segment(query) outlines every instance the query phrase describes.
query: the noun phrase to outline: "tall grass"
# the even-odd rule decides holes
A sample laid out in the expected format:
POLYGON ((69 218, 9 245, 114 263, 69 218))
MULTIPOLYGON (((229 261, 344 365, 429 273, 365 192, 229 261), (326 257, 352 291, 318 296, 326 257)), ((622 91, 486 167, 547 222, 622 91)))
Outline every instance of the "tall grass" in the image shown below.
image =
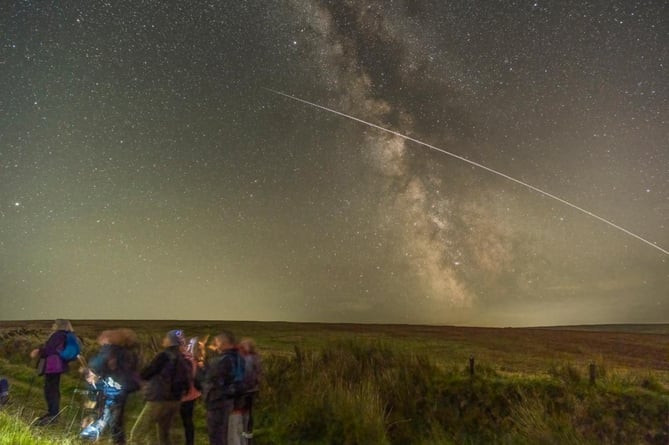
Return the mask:
POLYGON ((570 445, 585 445, 587 441, 582 435, 577 432, 573 423, 573 419, 565 412, 557 414, 552 414, 548 413, 544 405, 539 399, 529 397, 513 406, 512 413, 513 424, 518 428, 513 434, 519 444, 570 445))
MULTIPOLYGON (((555 363, 541 375, 510 375, 497 372, 493 366, 477 363, 475 376, 469 375, 465 362, 459 367, 440 365, 428 354, 382 341, 350 338, 346 340, 324 341, 321 346, 306 349, 296 347, 293 353, 269 354, 264 357, 265 378, 255 410, 256 445, 326 444, 341 445, 374 444, 386 445, 567 444, 649 444, 666 445, 669 441, 669 390, 651 374, 625 373, 599 366, 597 384, 590 384, 586 368, 572 363, 555 363)), ((0 444, 69 444, 65 438, 53 442, 35 442, 45 437, 31 432, 5 414, 0 419, 0 444)), ((28 368, 0 359, 0 372, 11 376, 26 389, 33 373, 28 368)), ((128 410, 127 424, 131 425, 141 402, 139 395, 134 395, 128 410)), ((77 384, 75 371, 63 381, 63 393, 68 394, 77 384)), ((205 443, 202 408, 198 407, 198 443, 205 443)), ((38 388, 33 388, 33 399, 41 392, 38 388)), ((146 341, 142 349, 151 351, 146 341)))
POLYGON ((665 421, 669 415, 669 399, 666 393, 655 391, 659 385, 647 379, 622 385, 616 380, 609 384, 604 378, 592 386, 579 368, 571 364, 553 365, 546 377, 503 377, 489 368, 470 377, 466 369, 438 367, 429 356, 400 350, 378 341, 335 341, 321 350, 303 351, 297 348, 293 357, 279 356, 266 360, 266 384, 260 402, 258 425, 264 425, 264 432, 258 436, 258 444, 433 444, 619 444, 642 443, 666 445, 668 439, 665 421))
POLYGON ((0 410, 0 445, 73 445, 78 442, 67 437, 53 434, 54 433, 42 432, 30 427, 21 420, 18 416, 14 416, 0 410))

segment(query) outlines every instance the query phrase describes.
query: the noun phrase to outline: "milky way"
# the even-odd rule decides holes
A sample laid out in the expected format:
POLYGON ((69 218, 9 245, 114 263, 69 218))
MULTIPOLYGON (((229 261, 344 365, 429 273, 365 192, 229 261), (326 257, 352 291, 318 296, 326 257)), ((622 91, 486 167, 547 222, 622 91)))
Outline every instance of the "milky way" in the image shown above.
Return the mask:
MULTIPOLYGON (((642 242, 664 254, 669 256, 669 251, 646 239, 612 222, 574 204, 541 189, 479 163, 470 160, 464 157, 400 133, 391 129, 385 128, 359 118, 308 101, 276 90, 266 89, 268 91, 322 110, 328 112, 335 114, 389 134, 393 135, 400 139, 405 140, 449 156, 501 177, 558 202, 574 209, 588 216, 596 219, 642 242)), ((399 145, 390 141, 386 141, 384 152, 389 153, 394 156, 397 151, 396 148, 399 145)), ((393 168, 393 172, 401 171, 393 168)), ((444 224, 437 224, 441 227, 444 224)))
POLYGON ((14 2, 1 19, 0 76, 0 309, 1 318, 192 318, 515 325, 669 321, 669 270, 666 255, 579 212, 439 153, 414 149, 407 140, 269 95, 262 87, 285 91, 438 147, 545 190, 617 224, 661 247, 669 245, 669 87, 666 74, 669 52, 665 2, 520 2, 448 4, 436 1, 291 1, 279 2, 200 3, 196 2, 14 2))

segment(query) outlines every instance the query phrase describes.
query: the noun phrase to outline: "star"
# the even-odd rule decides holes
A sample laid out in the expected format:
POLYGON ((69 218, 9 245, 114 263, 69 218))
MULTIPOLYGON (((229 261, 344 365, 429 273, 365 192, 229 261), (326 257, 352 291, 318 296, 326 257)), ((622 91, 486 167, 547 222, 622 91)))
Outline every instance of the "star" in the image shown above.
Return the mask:
POLYGON ((183 0, 179 7, 143 8, 132 2, 24 2, 10 14, 0 14, 0 65, 3 69, 0 187, 7 201, 1 210, 0 292, 21 300, 26 312, 0 299, 0 317, 30 318, 60 311, 65 300, 76 308, 72 316, 204 318, 216 313, 231 317, 333 321, 456 323, 458 313, 472 323, 506 324, 668 320, 653 304, 665 297, 669 284, 664 254, 563 203, 569 202, 665 249, 669 238, 669 153, 666 149, 666 47, 662 2, 612 0, 606 9, 591 0, 565 5, 542 2, 406 2, 301 0, 297 2, 206 2, 204 11, 192 0, 183 0), (372 126, 284 100, 262 88, 281 91, 368 122, 372 126), (520 181, 512 182, 415 144, 420 140, 520 181), (556 196, 561 204, 537 193, 538 188, 556 196), (197 299, 201 304, 183 306, 184 299, 197 299), (49 289, 49 300, 34 289, 49 289), (41 264, 58 266, 37 273, 41 264), (568 291, 563 283, 580 283, 568 291))

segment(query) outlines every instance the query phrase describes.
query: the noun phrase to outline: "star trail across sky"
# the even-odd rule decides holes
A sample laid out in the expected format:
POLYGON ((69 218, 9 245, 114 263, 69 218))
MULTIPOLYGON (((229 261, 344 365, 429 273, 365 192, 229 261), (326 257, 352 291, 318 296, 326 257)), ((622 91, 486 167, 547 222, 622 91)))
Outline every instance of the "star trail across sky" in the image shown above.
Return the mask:
POLYGON ((669 322, 669 258, 661 251, 669 245, 669 38, 668 7, 664 1, 563 2, 321 1, 160 2, 148 1, 103 2, 13 1, 0 17, 0 308, 0 318, 162 318, 424 323, 483 325, 529 325, 628 322, 669 322), (419 149, 410 141, 273 94, 266 89, 282 91, 442 149, 546 191, 628 230, 661 249, 645 244, 570 207, 436 151, 419 149))

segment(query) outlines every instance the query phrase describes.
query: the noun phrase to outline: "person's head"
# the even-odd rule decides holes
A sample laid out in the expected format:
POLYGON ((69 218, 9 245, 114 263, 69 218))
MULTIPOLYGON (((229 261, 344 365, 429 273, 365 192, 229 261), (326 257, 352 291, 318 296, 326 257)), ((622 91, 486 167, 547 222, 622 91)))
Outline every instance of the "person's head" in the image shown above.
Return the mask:
POLYGON ((164 347, 181 346, 185 343, 185 337, 183 331, 178 329, 179 330, 172 330, 167 333, 164 338, 162 343, 164 347))
POLYGON ((54 322, 52 327, 54 331, 62 330, 65 331, 74 331, 74 330, 69 320, 61 319, 56 319, 54 322))
POLYGON ((97 341, 98 339, 98 344, 102 345, 106 345, 111 343, 111 331, 109 330, 103 330, 99 335, 97 341))
POLYGON ((131 347, 137 343, 137 338, 135 333, 131 329, 123 328, 108 330, 102 331, 98 338, 98 343, 101 345, 109 344, 116 345, 124 347, 131 347))
POLYGON ((254 354, 256 353, 256 349, 255 342, 252 338, 247 337, 245 338, 244 338, 240 341, 239 346, 240 351, 244 354, 254 354))
POLYGON ((234 334, 228 331, 223 331, 215 337, 213 342, 215 349, 219 351, 223 351, 234 348, 235 344, 235 339, 234 334))

